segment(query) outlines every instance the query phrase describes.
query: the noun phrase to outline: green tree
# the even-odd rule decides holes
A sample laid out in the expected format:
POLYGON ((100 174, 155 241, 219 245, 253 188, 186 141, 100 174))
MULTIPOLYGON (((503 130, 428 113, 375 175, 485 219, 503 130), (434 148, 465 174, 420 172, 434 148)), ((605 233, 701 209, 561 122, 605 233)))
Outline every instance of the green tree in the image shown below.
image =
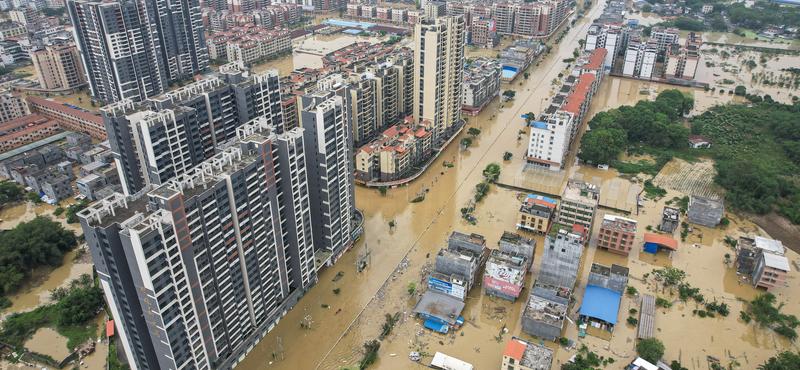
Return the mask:
POLYGON ((604 129, 593 129, 584 134, 581 143, 579 157, 582 161, 598 164, 606 164, 610 163, 618 157, 624 150, 626 146, 626 134, 624 130, 620 129, 604 129))
POLYGON ((655 338, 649 338, 647 339, 642 339, 637 343, 636 348, 638 355, 649 362, 654 364, 658 362, 663 356, 665 349, 664 344, 659 340, 655 338))
POLYGON ((24 189, 15 183, 10 181, 0 181, 0 207, 12 202, 21 201, 24 193, 24 189))
POLYGON ((30 270, 43 265, 57 266, 62 263, 64 253, 74 247, 77 242, 75 235, 72 231, 65 230, 62 225, 46 217, 40 216, 28 222, 21 223, 14 228, 0 234, 0 295, 15 291, 27 277, 30 270))
POLYGON ((92 319, 96 316, 97 311, 103 304, 103 295, 101 290, 97 287, 90 286, 76 288, 58 302, 58 315, 57 320, 58 324, 64 326, 82 324, 92 319))
POLYGON ((480 135, 481 131, 479 128, 474 127, 470 127, 467 132, 469 136, 476 137, 480 135))

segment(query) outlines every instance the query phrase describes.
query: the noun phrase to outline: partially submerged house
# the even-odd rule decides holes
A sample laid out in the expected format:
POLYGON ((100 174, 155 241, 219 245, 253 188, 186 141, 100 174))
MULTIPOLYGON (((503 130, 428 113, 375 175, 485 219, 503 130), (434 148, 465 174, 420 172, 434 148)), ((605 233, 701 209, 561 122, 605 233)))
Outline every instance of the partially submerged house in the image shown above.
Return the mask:
POLYGON ((785 248, 781 241, 757 236, 753 238, 742 237, 737 241, 736 256, 736 263, 737 273, 744 275, 750 278, 754 286, 768 290, 781 286, 786 285, 786 277, 790 270, 789 261, 785 256, 785 248))
POLYGON ((660 234, 646 233, 644 235, 644 241, 643 250, 648 253, 655 254, 662 250, 666 250, 670 253, 678 250, 678 241, 668 236, 660 234))
POLYGON ((680 210, 677 208, 666 206, 663 208, 661 222, 658 227, 659 231, 671 234, 677 229, 680 223, 679 220, 680 210))
POLYGON ((623 293, 627 285, 629 271, 627 267, 616 265, 606 266, 598 264, 592 264, 589 277, 579 312, 579 319, 590 327, 612 332, 617 323, 620 305, 623 293))
POLYGON ((518 298, 524 286, 524 281, 528 267, 527 258, 498 250, 492 250, 490 256, 485 265, 483 280, 483 287, 486 294, 508 300, 513 302, 518 298))
POLYGON ((689 201, 687 215, 689 222, 712 228, 717 226, 720 222, 724 215, 724 206, 723 201, 699 196, 691 196, 689 201))
POLYGON ((532 343, 516 337, 512 337, 505 347, 503 354, 503 359, 501 369, 506 370, 550 370, 552 364, 553 354, 552 350, 543 345, 532 343))

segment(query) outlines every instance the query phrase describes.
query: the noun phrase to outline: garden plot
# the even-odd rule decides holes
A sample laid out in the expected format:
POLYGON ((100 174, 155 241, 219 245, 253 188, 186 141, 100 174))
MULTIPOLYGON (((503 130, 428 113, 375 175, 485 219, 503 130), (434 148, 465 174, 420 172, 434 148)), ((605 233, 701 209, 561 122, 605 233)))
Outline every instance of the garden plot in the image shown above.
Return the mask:
POLYGON ((664 166, 652 182, 660 187, 680 192, 688 195, 701 196, 713 199, 721 199, 723 194, 721 189, 713 183, 716 172, 713 161, 709 159, 702 159, 692 163, 676 158, 674 158, 664 166))

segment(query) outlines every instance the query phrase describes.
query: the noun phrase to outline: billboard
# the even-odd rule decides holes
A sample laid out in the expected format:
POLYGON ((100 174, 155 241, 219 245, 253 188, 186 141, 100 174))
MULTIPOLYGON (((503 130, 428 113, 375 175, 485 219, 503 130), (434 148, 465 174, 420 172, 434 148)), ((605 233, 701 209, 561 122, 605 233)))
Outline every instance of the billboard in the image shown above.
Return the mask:
POLYGON ((485 289, 488 289, 501 292, 504 295, 512 297, 519 297, 522 289, 522 285, 515 285, 507 281, 502 280, 489 276, 484 276, 483 283, 485 289))
POLYGON ((428 282, 428 287, 433 290, 447 294, 459 299, 464 300, 466 295, 466 290, 464 286, 460 284, 455 284, 452 282, 432 277, 429 277, 428 282))

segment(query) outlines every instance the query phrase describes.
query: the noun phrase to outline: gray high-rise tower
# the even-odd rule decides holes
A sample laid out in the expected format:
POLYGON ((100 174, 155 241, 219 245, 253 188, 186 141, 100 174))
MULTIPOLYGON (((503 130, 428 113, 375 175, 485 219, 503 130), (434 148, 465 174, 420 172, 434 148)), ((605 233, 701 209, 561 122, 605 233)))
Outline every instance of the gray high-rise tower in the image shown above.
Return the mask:
POLYGON ((320 253, 330 256, 330 263, 335 262, 353 243, 353 229, 352 222, 355 211, 354 188, 354 177, 351 97, 348 86, 343 84, 334 84, 317 91, 301 96, 300 107, 300 120, 304 133, 305 149, 311 204, 315 205, 311 210, 315 249, 320 253))
POLYGON ((208 54, 204 37, 198 0, 181 0, 168 3, 163 0, 116 0, 106 1, 84 0, 68 0, 67 6, 75 37, 87 75, 93 97, 107 103, 128 99, 139 101, 164 92, 170 83, 187 79, 208 68, 208 54))
POLYGON ((132 369, 231 369, 273 328, 275 324, 317 280, 311 224, 306 165, 303 153, 303 133, 299 127, 279 134, 263 116, 239 128, 235 142, 212 157, 162 185, 129 197, 117 193, 91 205, 79 213, 82 228, 129 364, 132 369))

